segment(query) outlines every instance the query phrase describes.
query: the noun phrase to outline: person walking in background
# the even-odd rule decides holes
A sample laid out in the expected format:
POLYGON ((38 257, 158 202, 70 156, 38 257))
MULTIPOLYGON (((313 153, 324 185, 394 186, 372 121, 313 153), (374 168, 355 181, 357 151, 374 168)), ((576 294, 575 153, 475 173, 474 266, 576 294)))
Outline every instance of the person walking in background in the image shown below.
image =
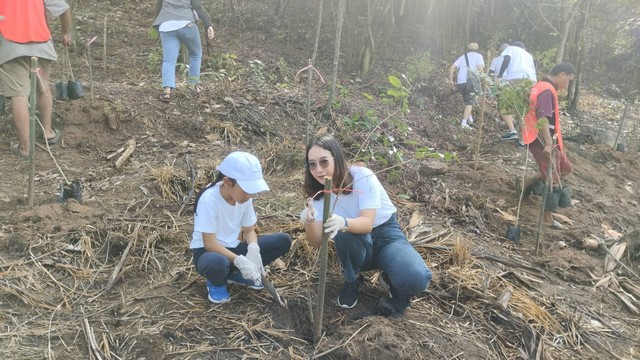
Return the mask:
POLYGON ((495 57, 491 60, 488 75, 495 81, 500 70, 502 65, 503 61, 504 58, 502 54, 507 47, 509 47, 508 43, 503 43, 499 48, 498 52, 498 56, 495 57))
POLYGON ((205 277, 209 300, 213 303, 223 303, 230 300, 227 282, 259 290, 264 287, 261 280, 265 266, 287 253, 291 246, 291 239, 286 233, 277 233, 258 237, 255 230, 255 224, 257 220, 252 201, 253 195, 270 189, 263 178, 260 162, 255 156, 245 152, 238 151, 228 154, 218 168, 219 172, 214 182, 208 185, 197 194, 194 206, 194 228, 190 245, 196 271, 205 277), (241 232, 244 242, 239 240, 241 232))
POLYGON ((398 223, 396 217, 397 209, 392 203, 387 193, 373 172, 365 167, 348 165, 341 147, 337 140, 331 135, 322 135, 309 142, 305 155, 306 166, 304 185, 305 196, 309 198, 307 207, 301 212, 300 217, 303 223, 308 243, 315 248, 319 248, 322 242, 322 232, 329 233, 335 244, 335 249, 341 265, 345 281, 337 300, 339 307, 352 308, 358 303, 359 290, 364 281, 361 272, 376 269, 382 270, 381 279, 390 292, 390 296, 381 298, 373 308, 373 314, 385 316, 402 316, 409 305, 412 297, 426 290, 431 280, 432 275, 421 256, 408 241, 398 223), (331 196, 331 216, 322 229, 322 217, 317 214, 323 214, 324 196, 331 196), (324 194, 325 178, 332 177, 334 191, 329 194, 324 194))
MULTIPOLYGON (((520 41, 516 41, 505 49, 501 55, 503 59, 500 69, 497 75, 497 79, 503 79, 508 81, 515 85, 527 80, 536 83, 537 80, 535 66, 532 55, 527 52, 524 43, 520 41)), ((509 130, 501 136, 501 140, 518 140, 518 134, 514 124, 515 118, 513 114, 501 114, 501 118, 509 130)))
MULTIPOLYGON (((461 127, 470 129, 469 125, 473 123, 472 112, 472 107, 476 102, 477 91, 467 83, 470 76, 469 71, 478 73, 482 73, 485 66, 483 56, 477 52, 478 48, 478 43, 471 43, 467 45, 468 52, 458 58, 449 68, 449 84, 453 86, 454 85, 453 76, 457 70, 457 78, 456 85, 463 98, 464 104, 465 105, 461 122, 461 127)), ((480 86, 478 81, 478 86, 480 86)))
POLYGON ((58 59, 52 40, 46 16, 61 18, 62 44, 66 47, 70 46, 71 13, 68 4, 63 0, 24 0, 16 1, 0 0, 0 7, 0 41, 0 78, 3 84, 6 98, 11 98, 11 111, 19 142, 11 145, 11 151, 19 157, 27 157, 31 146, 29 136, 29 108, 28 99, 31 89, 30 77, 32 72, 31 63, 31 57, 38 57, 37 82, 37 107, 39 114, 39 120, 44 130, 44 139, 48 145, 55 145, 62 137, 62 132, 52 126, 52 116, 53 100, 49 85, 49 79, 52 63, 58 59))
POLYGON ((213 39, 215 34, 209 15, 202 6, 201 0, 158 0, 155 19, 153 25, 159 32, 163 50, 162 76, 163 90, 161 101, 170 102, 171 98, 171 90, 176 88, 176 79, 175 70, 181 44, 185 45, 189 54, 189 66, 188 85, 196 94, 202 91, 200 84, 200 72, 202 56, 202 50, 200 34, 196 24, 195 12, 204 23, 208 39, 213 39))
POLYGON ((524 179, 524 186, 525 192, 530 192, 531 187, 537 182, 546 181, 549 161, 552 161, 552 182, 554 186, 553 193, 548 195, 544 213, 544 223, 559 228, 563 226, 553 219, 553 212, 559 207, 571 207, 571 200, 567 189, 558 187, 563 178, 572 172, 572 165, 565 154, 560 121, 560 112, 558 102, 558 92, 566 89, 570 81, 574 79, 576 71, 571 63, 562 63, 555 66, 546 77, 532 87, 530 94, 530 109, 524 118, 523 140, 538 165, 539 172, 531 177, 524 179), (554 142, 553 138, 557 139, 557 146, 554 142))

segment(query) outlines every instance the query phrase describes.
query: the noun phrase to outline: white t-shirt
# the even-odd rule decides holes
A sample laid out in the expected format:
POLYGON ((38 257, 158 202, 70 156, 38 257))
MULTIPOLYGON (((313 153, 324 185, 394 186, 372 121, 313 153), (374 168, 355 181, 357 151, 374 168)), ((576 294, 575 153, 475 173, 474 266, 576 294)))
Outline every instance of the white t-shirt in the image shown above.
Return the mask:
MULTIPOLYGON (((354 180, 353 187, 353 191, 348 193, 331 194, 331 200, 332 214, 336 214, 348 218, 355 218, 360 216, 360 211, 366 209, 376 209, 376 215, 373 223, 373 227, 377 227, 387 221, 397 210, 391 201, 387 193, 373 172, 367 168, 356 166, 350 166, 349 171, 354 180)), ((316 211, 317 215, 316 221, 321 221, 323 212, 324 198, 313 201, 313 205, 316 211)))
POLYGON ((457 76, 457 84, 466 83, 467 79, 467 69, 470 68, 473 72, 478 72, 478 65, 484 67, 485 63, 482 55, 476 52, 468 52, 467 55, 469 62, 468 68, 464 54, 461 56, 454 62, 454 66, 458 69, 457 76))
POLYGON ((240 242, 239 237, 242 227, 248 227, 254 225, 257 220, 251 199, 242 204, 230 205, 225 201, 220 192, 220 187, 221 183, 218 183, 211 188, 206 190, 200 197, 194 217, 194 229, 190 246, 191 249, 204 247, 202 233, 213 233, 220 244, 228 248, 236 248, 240 242))
POLYGON ((191 22, 188 20, 169 20, 164 22, 159 26, 158 31, 161 32, 168 32, 180 29, 188 25, 191 22))
POLYGON ((503 56, 510 55, 510 62, 502 77, 504 80, 516 80, 525 78, 535 82, 537 81, 535 66, 532 55, 525 50, 517 46, 510 46, 505 49, 501 55, 503 56))
POLYGON ((495 78, 499 72, 502 65, 504 58, 501 56, 497 56, 499 57, 496 57, 491 61, 489 69, 490 73, 492 70, 494 74, 494 80, 495 78))

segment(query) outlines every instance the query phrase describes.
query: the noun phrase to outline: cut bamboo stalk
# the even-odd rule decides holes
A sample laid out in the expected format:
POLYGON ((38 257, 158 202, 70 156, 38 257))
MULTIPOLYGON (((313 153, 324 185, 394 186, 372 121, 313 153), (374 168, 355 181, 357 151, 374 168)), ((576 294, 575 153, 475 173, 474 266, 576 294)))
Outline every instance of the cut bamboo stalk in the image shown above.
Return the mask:
POLYGON ((329 234, 323 231, 325 223, 330 216, 330 212, 332 188, 332 177, 325 177, 325 189, 323 210, 322 233, 322 240, 320 250, 320 266, 318 290, 318 301, 316 306, 316 310, 314 334, 314 341, 317 345, 322 336, 323 312, 324 308, 328 255, 328 246, 329 234))
POLYGON ((104 18, 103 35, 103 70, 106 75, 107 65, 107 25, 108 21, 107 20, 108 16, 106 14, 104 18))
POLYGON ((544 191, 542 197, 542 203, 540 211, 538 226, 538 230, 536 240, 535 255, 538 255, 539 249, 540 241, 542 237, 543 230, 544 216, 546 201, 548 194, 552 185, 552 164, 554 159, 553 156, 553 146, 552 150, 548 160, 547 175, 544 191))
POLYGON ((29 207, 33 207, 34 203, 34 189, 35 167, 35 132, 36 110, 37 102, 36 97, 38 72, 37 74, 38 58, 33 56, 31 59, 31 70, 29 102, 29 160, 30 166, 28 186, 28 203, 29 207))

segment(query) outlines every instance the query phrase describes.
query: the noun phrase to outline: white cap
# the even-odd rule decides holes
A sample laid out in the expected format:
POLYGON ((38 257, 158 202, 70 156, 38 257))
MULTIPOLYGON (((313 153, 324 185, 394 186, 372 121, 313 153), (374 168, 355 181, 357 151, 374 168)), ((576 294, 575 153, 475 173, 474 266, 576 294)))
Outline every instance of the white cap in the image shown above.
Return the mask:
POLYGON ((261 192, 270 190, 263 178, 261 165, 257 157, 246 152, 239 151, 235 151, 226 156, 222 162, 216 169, 229 178, 235 179, 241 188, 248 194, 255 194, 261 192))

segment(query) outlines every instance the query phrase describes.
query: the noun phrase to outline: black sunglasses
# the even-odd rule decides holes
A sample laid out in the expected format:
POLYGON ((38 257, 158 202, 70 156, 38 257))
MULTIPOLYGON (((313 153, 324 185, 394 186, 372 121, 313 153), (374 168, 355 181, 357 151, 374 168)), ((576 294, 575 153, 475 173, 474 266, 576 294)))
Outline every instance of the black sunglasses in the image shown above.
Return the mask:
POLYGON ((326 169, 329 165, 331 159, 332 161, 333 157, 329 157, 329 158, 321 158, 317 164, 315 161, 311 161, 307 162, 306 167, 307 169, 311 171, 315 171, 317 168, 318 164, 324 169, 326 169))

